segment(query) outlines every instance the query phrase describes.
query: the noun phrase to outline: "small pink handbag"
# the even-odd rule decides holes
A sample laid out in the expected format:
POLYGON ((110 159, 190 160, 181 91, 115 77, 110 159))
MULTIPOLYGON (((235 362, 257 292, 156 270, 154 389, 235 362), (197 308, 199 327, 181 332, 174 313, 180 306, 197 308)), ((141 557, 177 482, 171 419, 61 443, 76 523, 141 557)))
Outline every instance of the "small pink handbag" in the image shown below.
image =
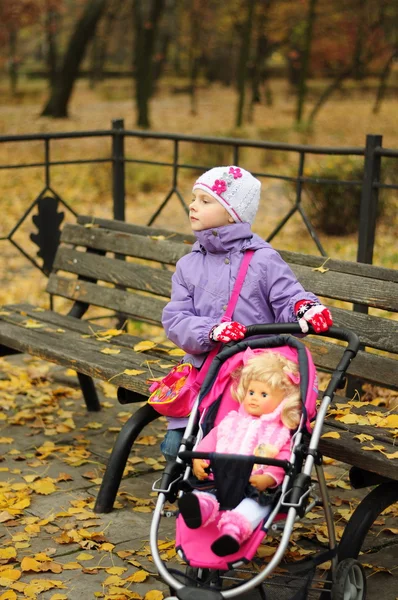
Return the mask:
MULTIPOLYGON (((151 394, 147 401, 156 411, 165 416, 181 418, 189 415, 211 363, 218 352, 220 344, 217 345, 208 355, 201 369, 199 370, 189 363, 181 363, 177 365, 159 382, 154 382, 149 389, 151 394)), ((231 321, 232 317, 245 277, 250 261, 254 253, 253 249, 245 252, 238 274, 232 294, 225 313, 220 321, 231 321)))

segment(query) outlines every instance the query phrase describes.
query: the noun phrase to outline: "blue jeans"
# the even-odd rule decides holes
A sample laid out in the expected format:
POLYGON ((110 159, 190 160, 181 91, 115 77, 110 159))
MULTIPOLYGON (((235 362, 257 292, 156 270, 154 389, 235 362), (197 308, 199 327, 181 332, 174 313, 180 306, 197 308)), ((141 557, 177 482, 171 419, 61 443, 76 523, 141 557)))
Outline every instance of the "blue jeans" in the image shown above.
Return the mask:
POLYGON ((166 434, 160 446, 161 452, 168 462, 174 461, 177 455, 185 429, 186 428, 180 428, 178 429, 171 429, 167 430, 166 434))

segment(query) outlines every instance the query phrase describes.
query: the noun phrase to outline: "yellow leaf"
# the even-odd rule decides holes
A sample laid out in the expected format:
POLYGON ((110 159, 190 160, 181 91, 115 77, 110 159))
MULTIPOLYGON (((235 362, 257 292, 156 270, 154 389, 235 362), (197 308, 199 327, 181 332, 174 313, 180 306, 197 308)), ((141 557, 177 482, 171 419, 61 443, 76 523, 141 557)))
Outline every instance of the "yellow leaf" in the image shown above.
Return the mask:
POLYGON ((132 575, 126 578, 124 581, 129 582, 140 583, 145 581, 149 575, 148 571, 143 570, 139 570, 132 575))
POLYGON ((386 449, 385 448, 384 446, 380 445, 372 444, 372 446, 362 446, 362 450, 369 451, 379 451, 384 453, 386 449))
POLYGON ((122 329, 111 329, 104 331, 100 331, 96 332, 96 336, 101 337, 114 337, 119 336, 125 334, 125 331, 122 329))
POLYGON ((0 560, 15 558, 17 555, 16 549, 13 547, 9 547, 7 548, 0 548, 0 560))
POLYGON ((120 353, 120 349, 106 348, 104 348, 100 350, 101 353, 109 355, 116 355, 120 353))
POLYGON ((330 431, 332 432, 328 432, 322 435, 321 438, 325 438, 338 439, 341 437, 339 433, 338 432, 330 431))
POLYGON ((53 493, 58 490, 57 489, 52 479, 47 477, 42 479, 38 481, 36 481, 31 484, 31 487, 36 493, 44 495, 48 495, 53 493))
POLYGON ((133 348, 135 352, 143 352, 151 349, 155 347, 156 345, 156 343, 152 341, 142 341, 135 345, 133 348))
POLYGON ((47 591, 53 588, 64 589, 66 587, 62 582, 54 580, 36 579, 32 579, 26 586, 23 591, 25 596, 35 598, 37 594, 39 594, 44 591, 47 591))
POLYGON ((66 369, 65 374, 68 376, 76 376, 77 374, 78 373, 74 370, 70 368, 68 369, 66 369))
POLYGON ((145 373, 145 371, 143 370, 129 369, 125 369, 123 372, 123 374, 130 375, 130 376, 134 376, 145 373))
POLYGON ((171 349, 173 350, 168 351, 168 354, 172 356, 183 356, 186 354, 183 349, 177 348, 175 349, 171 349))
POLYGON ((16 569, 7 569, 5 570, 0 572, 0 585, 4 587, 5 587, 9 586, 10 582, 17 581, 21 576, 21 571, 20 571, 16 569))
POLYGON ((90 560, 94 558, 93 555, 86 553, 82 552, 84 553, 80 553, 76 558, 81 561, 86 561, 90 560))
POLYGON ((122 567, 118 567, 114 566, 105 569, 106 572, 111 575, 122 575, 127 569, 128 568, 122 567))
POLYGON ((163 600, 164 596, 162 592, 158 590, 151 590, 147 592, 144 597, 144 600, 163 600))
POLYGON ((391 428, 398 428, 398 414, 391 414, 384 418, 376 424, 376 427, 391 428))
POLYGON ((13 590, 9 590, 0 595, 0 600, 17 600, 17 596, 15 592, 13 590))
POLYGON ((107 542, 102 544, 101 545, 98 549, 101 551, 112 551, 115 546, 112 544, 107 542))
POLYGON ((150 507, 146 506, 135 506, 137 507, 133 507, 133 511, 143 513, 148 513, 152 512, 152 509, 150 507))
POLYGON ((353 439, 357 439, 362 443, 366 441, 371 441, 375 438, 373 436, 366 434, 360 434, 353 436, 353 439))
POLYGON ((0 444, 9 444, 13 443, 14 439, 10 437, 0 437, 0 444))
POLYGON ((384 453, 387 458, 390 459, 397 459, 398 457, 398 451, 391 453, 384 453))
POLYGON ((41 323, 33 319, 28 319, 24 321, 23 324, 26 328, 32 328, 32 329, 36 328, 40 328, 44 327, 44 323, 41 323))
POLYGON ((89 422, 91 423, 87 423, 86 427, 90 429, 100 429, 103 425, 101 423, 97 422, 89 422))
POLYGON ((21 562, 21 567, 22 571, 33 571, 37 572, 41 571, 41 566, 39 562, 33 558, 28 557, 24 557, 21 562))
POLYGON ((337 420, 346 424, 351 424, 368 425, 369 423, 368 418, 354 413, 350 413, 341 417, 337 416, 336 415, 336 420, 337 420))
POLYGON ((125 581, 122 579, 117 575, 109 575, 111 576, 107 577, 103 583, 106 586, 114 585, 119 586, 121 586, 125 585, 125 581))
POLYGON ((63 566, 63 570, 72 570, 81 569, 82 567, 83 566, 76 562, 69 562, 71 563, 66 563, 61 566, 63 566))

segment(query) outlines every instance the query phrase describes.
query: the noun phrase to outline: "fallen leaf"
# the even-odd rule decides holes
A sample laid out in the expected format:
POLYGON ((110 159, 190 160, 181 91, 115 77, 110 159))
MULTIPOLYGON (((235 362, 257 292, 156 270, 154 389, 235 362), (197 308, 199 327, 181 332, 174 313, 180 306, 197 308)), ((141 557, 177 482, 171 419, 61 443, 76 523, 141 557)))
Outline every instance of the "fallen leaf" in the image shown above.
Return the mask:
POLYGON ((106 348, 104 348, 99 351, 102 353, 108 355, 117 355, 120 353, 120 349, 106 348))
POLYGON ((128 577, 123 581, 127 582, 130 582, 139 583, 143 582, 148 578, 149 574, 147 571, 143 570, 139 570, 132 575, 128 577))
POLYGON ((156 345, 156 343, 152 341, 142 341, 135 345, 133 348, 135 352, 143 352, 151 349, 155 347, 156 345))
POLYGON ((151 590, 147 592, 144 597, 144 600, 163 600, 164 596, 162 592, 158 590, 151 590))
POLYGON ((330 431, 332 432, 328 432, 322 435, 321 438, 325 438, 338 439, 341 437, 339 433, 338 432, 330 431))
POLYGON ((358 440, 362 443, 366 441, 371 441, 375 438, 373 436, 366 434, 359 434, 354 436, 353 435, 353 439, 357 439, 358 440))

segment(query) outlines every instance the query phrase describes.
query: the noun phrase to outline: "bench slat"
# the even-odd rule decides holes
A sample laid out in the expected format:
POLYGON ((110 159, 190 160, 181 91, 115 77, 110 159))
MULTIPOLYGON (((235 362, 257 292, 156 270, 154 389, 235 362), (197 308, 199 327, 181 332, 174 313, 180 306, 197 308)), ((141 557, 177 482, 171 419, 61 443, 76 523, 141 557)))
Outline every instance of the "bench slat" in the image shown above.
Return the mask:
POLYGON ((148 386, 146 382, 149 377, 163 377, 168 370, 158 368, 153 363, 148 367, 146 360, 152 357, 148 354, 135 353, 131 348, 121 348, 121 352, 116 355, 101 354, 100 349, 107 346, 106 342, 102 343, 90 338, 82 338, 81 335, 67 330, 63 333, 51 332, 44 329, 28 329, 19 325, 2 322, 2 339, 4 343, 15 349, 64 366, 67 368, 78 369, 81 373, 108 381, 139 393, 146 397, 148 396, 148 386), (144 372, 135 376, 127 375, 122 372, 126 369, 134 369, 144 372))
POLYGON ((163 269, 150 267, 113 258, 104 257, 94 254, 78 251, 65 247, 61 247, 57 253, 54 263, 53 268, 57 270, 61 270, 115 284, 137 290, 149 292, 166 297, 170 297, 171 291, 171 272, 163 269))
MULTIPOLYGON (((347 373, 359 378, 367 380, 377 385, 398 389, 398 360, 383 356, 367 352, 359 351, 355 359, 348 368, 347 373)), ((343 353, 343 346, 328 342, 314 336, 310 336, 303 340, 305 344, 311 352, 315 365, 322 370, 330 371, 335 368, 343 353)))
POLYGON ((154 239, 148 236, 134 234, 127 232, 115 232, 110 229, 94 228, 88 229, 78 225, 70 224, 66 224, 61 233, 61 242, 87 247, 139 258, 156 261, 161 263, 175 265, 179 258, 191 251, 191 244, 186 244, 175 242, 170 237, 165 240, 154 239))
MULTIPOLYGON (((398 270, 392 269, 350 261, 327 258, 320 256, 309 255, 283 250, 276 249, 281 255, 284 260, 290 264, 298 264, 308 266, 313 268, 317 268, 323 265, 331 271, 359 276, 379 279, 382 281, 390 281, 398 283, 398 270)), ((197 240, 193 234, 183 234, 166 229, 136 225, 134 224, 116 220, 110 220, 98 218, 94 218, 90 216, 78 216, 78 223, 85 224, 96 224, 101 227, 115 231, 122 231, 142 236, 157 236, 162 235, 166 237, 173 235, 172 240, 176 242, 192 244, 197 240)))
MULTIPOLYGON (((353 439, 353 433, 350 431, 343 431, 337 429, 341 439, 321 438, 319 444, 319 449, 322 454, 356 467, 379 474, 398 481, 398 459, 390 460, 381 453, 369 451, 362 451, 359 442, 353 439)), ((333 423, 327 420, 323 429, 323 433, 336 430, 333 423)), ((396 447, 391 444, 386 444, 387 451, 394 452, 396 447)))
MULTIPOLYGON (((398 284, 385 280, 381 286, 379 281, 356 275, 335 272, 330 269, 325 273, 313 271, 313 267, 294 263, 290 265, 303 287, 321 296, 371 306, 390 311, 398 311, 398 284)), ((111 251, 116 253, 159 262, 166 264, 174 264, 182 256, 190 252, 191 246, 170 241, 165 242, 154 240, 146 236, 140 236, 124 233, 116 233, 109 230, 82 227, 68 224, 63 229, 61 241, 90 248, 111 251)), ((59 263, 57 255, 56 268, 59 263)))
MULTIPOLYGON (((360 351, 349 367, 348 373, 367 380, 371 374, 371 381, 377 384, 387 386, 398 389, 398 361, 387 357, 360 351)), ((24 312, 28 317, 35 318, 39 316, 41 320, 61 328, 65 327, 81 333, 86 334, 103 330, 103 327, 95 323, 66 316, 50 311, 45 311, 38 313, 36 308, 32 305, 27 304, 7 305, 4 309, 19 313, 24 312)), ((333 370, 339 362, 343 352, 344 347, 325 341, 321 337, 310 336, 303 340, 311 352, 315 363, 318 368, 325 370, 333 370)), ((132 347, 137 343, 142 341, 142 337, 125 334, 114 339, 109 342, 132 347)), ((162 349, 162 344, 157 344, 157 349, 150 350, 152 354, 157 354, 159 349, 159 356, 166 356, 162 349)), ((166 359, 173 363, 174 358, 170 356, 166 359)), ((167 352, 167 346, 163 349, 167 352)))
POLYGON ((398 322, 391 319, 382 318, 332 307, 331 310, 333 316, 334 324, 339 327, 350 329, 356 333, 364 345, 377 349, 394 353, 398 353, 398 322))
POLYGON ((385 281, 380 284, 380 281, 348 274, 329 271, 325 273, 314 272, 311 267, 293 264, 290 264, 291 267, 297 278, 306 290, 310 290, 316 295, 352 303, 356 303, 389 311, 398 312, 398 284, 393 282, 385 281))
MULTIPOLYGON (((171 234, 173 241, 183 243, 187 242, 191 244, 195 242, 196 238, 191 232, 186 234, 161 228, 143 226, 118 220, 112 220, 88 216, 80 215, 77 219, 78 224, 101 227, 115 231, 119 231, 144 236, 160 236, 169 237, 171 234)), ((90 227, 91 230, 96 227, 90 227)))
POLYGON ((130 316, 134 319, 138 319, 149 323, 160 324, 161 320, 162 311, 167 302, 159 299, 117 289, 103 286, 92 283, 74 279, 70 279, 51 274, 48 281, 47 288, 48 293, 87 303, 92 305, 110 309, 130 316))

